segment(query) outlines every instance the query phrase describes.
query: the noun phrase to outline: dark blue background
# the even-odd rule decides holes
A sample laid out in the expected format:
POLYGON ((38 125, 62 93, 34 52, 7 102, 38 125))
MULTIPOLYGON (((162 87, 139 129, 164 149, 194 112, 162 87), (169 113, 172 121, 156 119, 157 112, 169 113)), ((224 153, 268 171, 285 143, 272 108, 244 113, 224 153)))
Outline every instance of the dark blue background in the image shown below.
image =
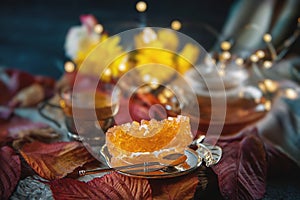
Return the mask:
MULTIPOLYGON (((72 26, 80 24, 79 17, 82 14, 94 14, 97 18, 104 26, 110 34, 115 34, 128 28, 137 27, 139 21, 135 6, 136 1, 125 0, 121 1, 86 0, 1 0, 0 5, 0 65, 22 69, 31 73, 47 75, 57 78, 61 75, 62 66, 65 59, 63 47, 67 30, 72 26)), ((213 0, 207 1, 199 0, 169 1, 148 1, 147 19, 149 26, 155 26, 168 27, 173 19, 180 19, 184 25, 182 31, 187 33, 195 39, 200 38, 201 45, 208 47, 212 44, 212 40, 205 40, 205 35, 200 33, 196 28, 192 29, 191 26, 203 23, 208 24, 220 31, 229 11, 231 0, 213 0)))

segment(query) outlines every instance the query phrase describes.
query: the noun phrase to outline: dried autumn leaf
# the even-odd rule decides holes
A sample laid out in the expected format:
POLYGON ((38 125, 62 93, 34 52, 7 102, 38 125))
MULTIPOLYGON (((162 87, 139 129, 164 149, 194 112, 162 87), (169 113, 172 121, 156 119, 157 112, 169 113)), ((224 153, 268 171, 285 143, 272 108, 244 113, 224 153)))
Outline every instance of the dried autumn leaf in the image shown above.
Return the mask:
POLYGON ((12 97, 12 96, 16 94, 17 91, 23 88, 28 86, 34 82, 34 80, 33 76, 25 72, 24 72, 17 70, 8 69, 2 70, 0 68, 0 91, 2 92, 2 96, 0 99, 0 104, 3 105, 7 104, 12 97))
POLYGON ((36 129, 31 129, 27 130, 19 131, 18 136, 18 138, 14 140, 12 145, 14 149, 18 150, 22 148, 23 145, 29 142, 32 142, 36 140, 48 143, 55 139, 59 138, 60 135, 51 128, 34 128, 36 129))
POLYGON ((33 122, 27 119, 18 116, 14 116, 8 121, 1 121, 0 119, 0 132, 8 132, 9 137, 16 138, 18 137, 18 133, 21 131, 24 131, 32 129, 41 128, 46 128, 49 126, 43 123, 33 122))
POLYGON ((13 149, 7 146, 5 146, 0 149, 0 164, 1 162, 0 169, 0 199, 8 199, 15 188, 20 178, 21 174, 21 165, 19 157, 14 153, 13 149))
POLYGON ((75 179, 67 178, 63 178, 65 179, 61 179, 55 180, 50 182, 50 188, 52 191, 54 199, 58 200, 79 199, 107 199, 109 198, 106 194, 108 191, 105 184, 99 184, 98 188, 90 187, 87 183, 79 181, 75 179))
POLYGON ((10 120, 0 120, 0 145, 2 145, 12 140, 20 138, 20 133, 36 129, 45 128, 49 127, 48 126, 48 125, 41 123, 33 122, 29 120, 15 115, 16 116, 11 117, 10 120))
POLYGON ((250 129, 243 132, 239 135, 234 137, 222 139, 219 140, 218 145, 222 147, 223 151, 223 155, 221 160, 217 165, 213 167, 214 172, 218 175, 219 186, 221 194, 224 198, 235 199, 261 199, 266 191, 266 179, 267 165, 266 154, 262 140, 258 137, 256 129, 250 129))
POLYGON ((42 177, 46 179, 58 179, 63 177, 72 172, 76 168, 94 160, 90 153, 86 150, 82 144, 78 142, 60 142, 48 144, 36 141, 31 143, 25 144, 20 151, 21 154, 29 165, 42 177))
POLYGON ((10 105, 14 107, 17 105, 23 107, 33 106, 37 104, 42 101, 45 97, 45 94, 44 89, 40 84, 36 83, 33 84, 21 90, 14 96, 10 102, 10 105))
POLYGON ((146 179, 142 179, 130 177, 125 176, 115 172, 113 172, 102 177, 93 179, 87 183, 72 179, 67 178, 58 180, 51 181, 49 184, 55 199, 75 199, 73 198, 82 199, 111 199, 115 200, 122 199, 142 199, 140 200, 148 199, 152 199, 151 194, 152 196, 150 185, 146 179))
POLYGON ((193 199, 196 189, 197 186, 199 182, 197 175, 197 174, 193 173, 186 176, 162 180, 153 180, 150 182, 152 190, 153 190, 153 199, 158 199, 156 200, 163 199, 176 200, 193 199))
POLYGON ((0 90, 2 95, 0 99, 0 105, 3 105, 12 104, 10 101, 13 96, 17 94, 17 92, 33 84, 38 84, 43 87, 44 93, 46 97, 50 97, 52 95, 55 81, 52 78, 39 76, 34 76, 26 72, 14 69, 0 69, 0 90))
POLYGON ((108 175, 103 176, 101 179, 94 179, 87 183, 91 186, 97 187, 98 182, 104 182, 108 184, 121 194, 121 199, 142 199, 140 200, 148 199, 152 199, 152 194, 150 186, 147 180, 145 179, 138 178, 134 178, 122 175, 118 173, 115 172, 108 175))

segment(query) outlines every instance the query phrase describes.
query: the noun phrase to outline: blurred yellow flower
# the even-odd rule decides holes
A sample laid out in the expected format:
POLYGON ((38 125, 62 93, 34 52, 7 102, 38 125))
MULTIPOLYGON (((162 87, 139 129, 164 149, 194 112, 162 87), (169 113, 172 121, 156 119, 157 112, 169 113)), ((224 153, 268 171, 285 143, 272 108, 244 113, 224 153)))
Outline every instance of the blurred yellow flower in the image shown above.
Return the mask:
POLYGON ((198 58, 200 53, 200 49, 196 46, 189 43, 187 44, 186 44, 181 52, 180 52, 178 57, 177 58, 177 68, 180 73, 184 74, 191 66, 191 65, 195 64, 198 58))
POLYGON ((149 81, 153 81, 164 82, 168 81, 176 72, 176 70, 169 70, 162 66, 165 66, 169 68, 176 68, 175 59, 175 54, 172 52, 161 49, 148 48, 144 48, 139 50, 135 57, 136 59, 136 66, 141 66, 137 68, 140 73, 142 77, 150 77, 149 81), (150 64, 153 67, 149 67, 150 64))
POLYGON ((147 64, 155 64, 152 68, 146 67, 142 67, 138 68, 139 71, 142 77, 146 77, 151 81, 153 80, 161 82, 165 82, 169 80, 177 73, 184 74, 197 60, 200 52, 198 48, 191 44, 186 44, 180 53, 176 53, 178 48, 179 42, 176 32, 168 29, 161 29, 156 32, 150 28, 145 28, 141 33, 135 36, 135 44, 138 51, 136 56, 137 66, 141 66, 147 64), (175 69, 171 70, 161 67, 161 70, 159 65, 163 65, 175 69))
POLYGON ((153 29, 149 28, 145 28, 141 33, 137 34, 134 38, 135 42, 135 46, 137 49, 144 48, 160 48, 166 50, 172 51, 176 51, 178 47, 179 41, 177 36, 175 32, 171 30, 167 29, 161 29, 157 31, 157 34, 153 29))
POLYGON ((178 73, 184 74, 197 60, 200 52, 197 46, 190 44, 186 44, 180 52, 178 52, 179 40, 178 36, 175 31, 167 29, 161 29, 157 31, 151 28, 144 28, 140 33, 134 36, 134 41, 136 50, 126 53, 125 52, 120 44, 121 39, 119 36, 115 36, 108 39, 108 35, 103 33, 98 38, 98 43, 96 39, 90 40, 89 37, 84 37, 80 38, 76 51, 73 52, 73 60, 79 68, 79 73, 83 73, 93 75, 100 76, 101 80, 108 81, 119 78, 130 69, 136 66, 141 77, 150 81, 167 82, 178 73))
POLYGON ((80 67, 79 72, 94 75, 99 75, 103 81, 109 81, 113 77, 118 77, 119 66, 124 59, 125 59, 126 55, 122 55, 124 54, 123 48, 120 45, 120 37, 114 36, 109 39, 102 42, 97 45, 88 52, 80 52, 77 57, 76 62, 80 67), (87 57, 88 55, 88 59, 84 59, 87 57))

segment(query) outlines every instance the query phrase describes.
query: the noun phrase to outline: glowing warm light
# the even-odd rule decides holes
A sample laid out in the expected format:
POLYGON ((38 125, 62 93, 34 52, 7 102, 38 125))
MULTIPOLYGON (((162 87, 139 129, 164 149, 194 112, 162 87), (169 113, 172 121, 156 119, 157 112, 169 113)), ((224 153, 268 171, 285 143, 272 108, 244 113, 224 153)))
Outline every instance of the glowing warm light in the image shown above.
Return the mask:
POLYGON ((218 70, 218 72, 219 76, 224 77, 225 73, 226 72, 222 69, 218 70))
POLYGON ((165 104, 169 101, 168 100, 163 94, 159 94, 158 97, 158 101, 159 99, 160 103, 165 104))
POLYGON ((180 30, 182 26, 181 22, 177 20, 174 20, 173 22, 172 20, 171 27, 173 30, 180 30))
POLYGON ((119 71, 123 72, 126 71, 127 67, 125 63, 123 63, 118 66, 119 71))
POLYGON ((237 58, 235 61, 237 65, 242 66, 244 64, 244 60, 241 58, 237 58))
POLYGON ((64 68, 66 72, 70 72, 69 73, 74 71, 75 70, 75 66, 73 62, 69 61, 68 61, 64 64, 64 68))
POLYGON ((172 90, 166 89, 163 91, 164 96, 168 98, 172 97, 173 95, 174 94, 170 91, 172 90))
POLYGON ((98 34, 101 34, 103 31, 104 30, 103 25, 99 24, 96 24, 94 27, 94 32, 98 34))
POLYGON ((269 79, 265 79, 267 80, 264 80, 265 88, 266 86, 267 91, 271 92, 275 92, 278 88, 278 84, 276 82, 269 79))
POLYGON ((265 56, 265 55, 264 51, 260 50, 259 49, 256 53, 256 56, 261 59, 262 58, 266 57, 265 56))
POLYGON ((138 1, 140 2, 137 2, 136 6, 136 10, 139 12, 145 12, 147 8, 147 6, 146 2, 142 1, 138 1))
POLYGON ((285 90, 285 96, 289 99, 297 99, 298 98, 298 94, 297 93, 294 89, 290 88, 289 88, 285 90))
POLYGON ((148 74, 147 74, 143 76, 143 81, 145 82, 149 82, 151 78, 152 77, 148 74))
POLYGON ((269 68, 271 68, 273 64, 272 62, 267 60, 268 61, 264 61, 263 66, 268 69, 269 68))
POLYGON ((154 79, 150 82, 149 86, 154 90, 158 88, 159 86, 158 80, 154 79))
POLYGON ((227 60, 231 58, 231 56, 230 52, 226 51, 222 52, 222 55, 221 55, 224 60, 227 60))
POLYGON ((111 76, 112 73, 111 68, 110 70, 109 68, 104 71, 104 76, 108 76, 107 77, 111 76))
POLYGON ((259 60, 258 56, 257 56, 253 54, 253 55, 250 56, 250 60, 253 62, 257 62, 259 60))
POLYGON ((264 84, 265 83, 259 83, 258 85, 262 92, 266 92, 266 88, 264 84))
POLYGON ((272 36, 270 34, 266 34, 263 36, 263 40, 268 43, 272 41, 272 36))
POLYGON ((272 106, 271 101, 267 100, 269 101, 266 101, 264 104, 265 108, 267 111, 271 110, 271 104, 272 106))
POLYGON ((225 51, 228 51, 231 47, 231 43, 227 41, 223 41, 220 46, 221 46, 221 49, 225 51))

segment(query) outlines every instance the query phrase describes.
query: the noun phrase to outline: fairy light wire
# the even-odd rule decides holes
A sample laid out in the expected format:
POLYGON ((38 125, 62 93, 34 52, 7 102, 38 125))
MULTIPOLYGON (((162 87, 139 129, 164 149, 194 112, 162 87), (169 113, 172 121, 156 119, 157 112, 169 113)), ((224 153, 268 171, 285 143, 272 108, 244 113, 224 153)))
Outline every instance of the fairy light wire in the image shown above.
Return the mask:
POLYGON ((264 42, 266 43, 269 50, 270 51, 272 60, 275 61, 277 60, 277 53, 275 48, 273 44, 272 43, 272 36, 268 33, 266 33, 263 37, 264 42))

